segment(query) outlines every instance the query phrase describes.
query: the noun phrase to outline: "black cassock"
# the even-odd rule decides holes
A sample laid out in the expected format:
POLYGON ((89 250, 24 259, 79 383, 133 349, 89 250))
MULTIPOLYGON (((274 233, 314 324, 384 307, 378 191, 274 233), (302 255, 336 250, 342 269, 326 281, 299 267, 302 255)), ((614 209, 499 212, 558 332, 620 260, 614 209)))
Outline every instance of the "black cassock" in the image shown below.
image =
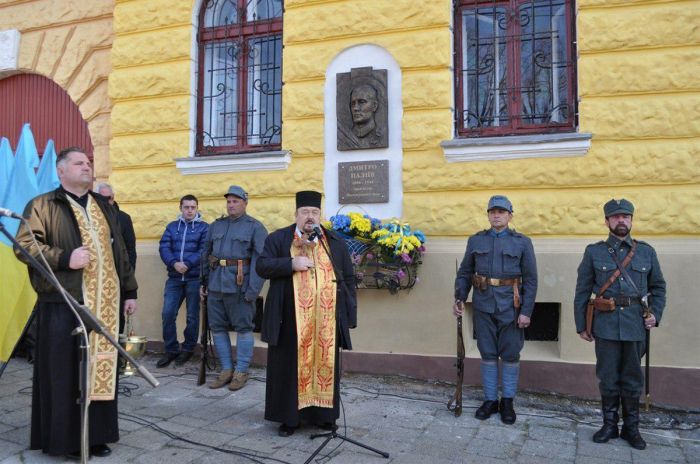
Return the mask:
POLYGON ((349 329, 356 327, 357 313, 355 289, 354 270, 344 241, 332 232, 324 231, 327 238, 333 261, 342 273, 345 285, 339 281, 336 299, 336 319, 337 335, 333 408, 308 407, 298 411, 297 364, 297 342, 295 308, 293 290, 291 256, 291 248, 296 226, 292 225, 274 232, 267 237, 263 252, 257 261, 256 270, 260 276, 270 280, 270 287, 266 298, 261 337, 268 345, 265 419, 295 427, 304 422, 320 424, 335 421, 339 416, 339 399, 340 363, 339 348, 352 349, 350 338, 349 329))
MULTIPOLYGON (((76 319, 65 303, 38 302, 37 315, 37 338, 33 380, 31 429, 30 449, 40 449, 51 455, 63 455, 80 450, 80 406, 77 402, 79 398, 79 366, 81 337, 71 335, 72 330, 78 326, 76 319)), ((89 409, 89 446, 117 442, 119 437, 116 394, 114 401, 91 401, 89 409)))

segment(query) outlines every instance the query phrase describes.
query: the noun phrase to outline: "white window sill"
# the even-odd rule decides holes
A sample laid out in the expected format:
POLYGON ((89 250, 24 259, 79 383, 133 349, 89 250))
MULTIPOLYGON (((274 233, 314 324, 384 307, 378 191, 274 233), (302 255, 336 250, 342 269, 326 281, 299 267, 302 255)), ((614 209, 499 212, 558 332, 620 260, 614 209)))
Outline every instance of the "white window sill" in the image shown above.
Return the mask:
POLYGON ((460 138, 444 141, 441 144, 446 161, 451 163, 459 162, 531 158, 564 157, 582 156, 586 154, 590 148, 592 133, 558 133, 556 134, 546 134, 515 136, 493 137, 460 138))
POLYGON ((206 156, 198 157, 175 158, 176 167, 182 175, 188 175, 253 171, 286 170, 291 162, 291 152, 286 150, 276 151, 243 154, 206 156))

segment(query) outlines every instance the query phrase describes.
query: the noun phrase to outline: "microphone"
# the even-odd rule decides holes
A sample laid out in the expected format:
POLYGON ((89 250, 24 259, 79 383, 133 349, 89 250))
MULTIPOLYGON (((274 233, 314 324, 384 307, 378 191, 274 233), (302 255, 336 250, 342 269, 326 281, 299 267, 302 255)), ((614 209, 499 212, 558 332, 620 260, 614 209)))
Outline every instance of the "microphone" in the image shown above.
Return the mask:
POLYGON ((312 232, 313 233, 309 234, 308 241, 313 241, 317 238, 321 238, 322 236, 322 232, 320 226, 316 224, 315 223, 312 227, 312 232))
POLYGON ((1 208, 0 206, 0 216, 3 216, 21 220, 25 219, 24 218, 16 213, 6 208, 1 208))

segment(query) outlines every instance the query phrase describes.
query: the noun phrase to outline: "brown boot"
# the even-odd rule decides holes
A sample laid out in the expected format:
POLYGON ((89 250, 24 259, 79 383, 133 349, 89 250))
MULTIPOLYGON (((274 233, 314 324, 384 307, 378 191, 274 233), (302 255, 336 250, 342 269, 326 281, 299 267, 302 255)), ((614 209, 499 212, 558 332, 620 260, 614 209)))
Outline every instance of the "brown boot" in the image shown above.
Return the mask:
POLYGON ((213 381, 209 384, 209 388, 213 389, 217 389, 222 387, 231 382, 233 376, 233 372, 229 369, 230 370, 223 370, 218 377, 218 378, 213 381))
POLYGON ((238 372, 240 371, 235 371, 233 375, 233 379, 231 381, 229 385, 229 390, 234 391, 241 389, 246 383, 248 379, 249 375, 248 373, 238 372))

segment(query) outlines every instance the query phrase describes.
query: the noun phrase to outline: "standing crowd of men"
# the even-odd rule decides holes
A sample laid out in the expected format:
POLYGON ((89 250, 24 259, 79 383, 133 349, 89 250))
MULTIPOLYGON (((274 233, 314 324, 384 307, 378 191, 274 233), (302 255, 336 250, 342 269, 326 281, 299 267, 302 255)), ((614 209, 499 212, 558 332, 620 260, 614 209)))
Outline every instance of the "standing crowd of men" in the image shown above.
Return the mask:
MULTIPOLYGON (((350 330, 358 325, 354 270, 345 242, 333 232, 321 227, 321 192, 298 191, 293 223, 269 234, 261 222, 247 214, 248 192, 234 184, 225 194, 227 214, 208 225, 201 217, 197 197, 187 194, 180 199, 180 215, 165 227, 158 250, 169 275, 165 284, 162 324, 165 353, 156 366, 182 365, 192 357, 200 330, 199 301, 206 298, 208 322, 222 370, 208 387, 238 390, 246 384, 254 346, 253 321, 256 300, 266 278, 270 283, 263 314, 261 339, 268 344, 265 419, 279 423, 279 436, 291 436, 302 423, 332 430, 339 415, 340 349, 352 349, 350 330), (183 344, 178 343, 175 318, 184 300, 187 313, 183 344), (237 332, 235 363, 229 332, 237 332)), ((579 267, 574 305, 577 334, 584 340, 594 341, 605 425, 592 438, 601 443, 620 436, 638 450, 647 446, 638 430, 640 397, 644 380, 640 364, 648 331, 659 324, 665 304, 665 283, 655 251, 650 245, 630 238, 634 207, 628 200, 612 200, 603 207, 609 238, 588 246, 579 267), (624 423, 618 430, 620 404, 624 423)), ((121 314, 131 315, 136 309, 135 251, 132 220, 117 208, 112 187, 101 183, 92 193, 92 164, 82 149, 74 147, 61 151, 56 160, 61 187, 33 199, 24 210, 29 226, 21 225, 17 241, 34 256, 44 255, 58 280, 75 299, 89 307, 116 338, 121 314)), ((484 401, 474 415, 483 421, 498 412, 503 423, 512 424, 517 420, 514 408, 520 369, 520 355, 535 306, 538 273, 531 239, 509 227, 514 205, 502 194, 490 198, 486 210, 490 227, 470 237, 455 283, 454 315, 462 317, 468 296, 472 292, 472 317, 480 355, 484 401)), ((79 456, 80 419, 78 373, 81 341, 71 334, 77 322, 60 292, 30 267, 31 282, 38 295, 38 327, 32 398, 31 448, 53 455, 79 456)), ((118 441, 117 408, 117 353, 104 339, 92 333, 91 344, 89 445, 92 456, 107 456, 111 452, 108 444, 118 441)))

